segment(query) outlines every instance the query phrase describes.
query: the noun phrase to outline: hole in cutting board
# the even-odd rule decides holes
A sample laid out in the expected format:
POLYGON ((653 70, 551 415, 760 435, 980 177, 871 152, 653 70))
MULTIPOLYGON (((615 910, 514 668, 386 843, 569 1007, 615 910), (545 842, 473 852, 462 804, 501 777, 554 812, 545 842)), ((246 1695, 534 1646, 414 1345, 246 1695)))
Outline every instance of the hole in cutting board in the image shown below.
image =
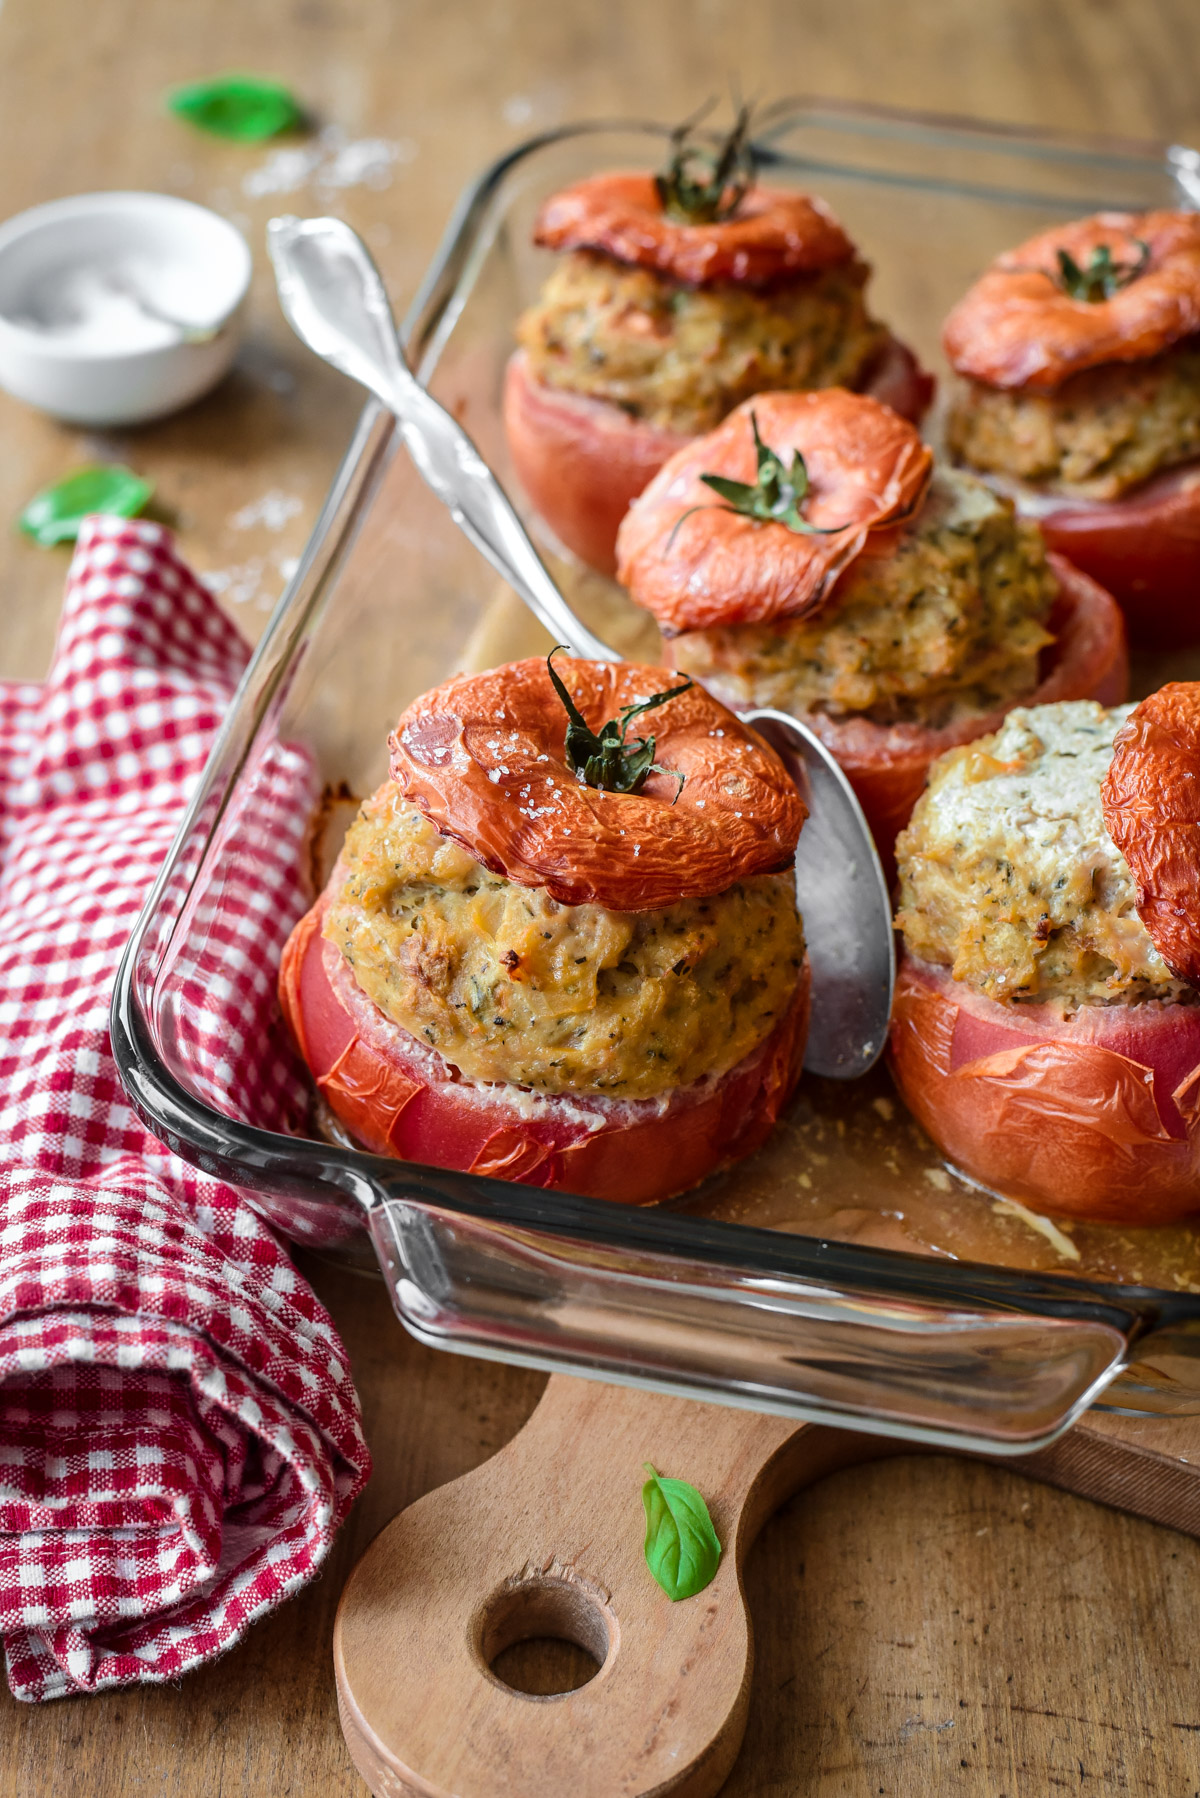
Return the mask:
POLYGON ((600 1592, 578 1579, 540 1573, 506 1583, 484 1606, 477 1643, 481 1659, 495 1680, 517 1695, 545 1700, 562 1696, 587 1684, 609 1659, 617 1640, 616 1620, 600 1592))
POLYGON ((543 1636, 515 1642, 498 1654, 491 1664, 491 1672, 499 1682, 522 1697, 561 1697, 587 1684, 599 1672, 599 1665, 587 1650, 565 1639, 543 1636))

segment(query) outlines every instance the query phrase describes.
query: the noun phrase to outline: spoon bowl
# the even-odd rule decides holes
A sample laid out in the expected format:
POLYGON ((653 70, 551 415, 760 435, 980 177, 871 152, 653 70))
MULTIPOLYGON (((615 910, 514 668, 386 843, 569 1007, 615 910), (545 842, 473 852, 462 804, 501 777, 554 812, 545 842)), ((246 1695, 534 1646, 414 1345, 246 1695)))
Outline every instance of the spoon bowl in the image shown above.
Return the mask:
MULTIPOLYGON (((294 331, 317 355, 364 386, 392 412, 416 467, 467 536, 555 638, 580 657, 611 662, 622 659, 580 620, 553 580, 498 481, 462 427, 421 385, 408 367, 381 276, 361 239, 340 219, 276 217, 268 226, 268 242, 282 308, 294 331)), ((804 922, 813 979, 812 1015, 805 1061, 806 1071, 839 1079, 858 1077, 873 1065, 886 1043, 895 974, 895 955, 889 896, 873 839, 847 778, 816 735, 797 719, 765 708, 740 714, 782 755, 810 808, 796 857, 797 898, 804 922)))

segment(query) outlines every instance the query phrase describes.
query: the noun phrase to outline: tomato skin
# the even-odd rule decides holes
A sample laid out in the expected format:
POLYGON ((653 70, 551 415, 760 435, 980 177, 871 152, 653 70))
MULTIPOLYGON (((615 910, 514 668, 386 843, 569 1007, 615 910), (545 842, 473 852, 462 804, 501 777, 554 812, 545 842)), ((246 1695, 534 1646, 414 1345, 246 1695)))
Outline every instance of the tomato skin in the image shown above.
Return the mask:
POLYGON ((700 1083, 670 1095, 664 1108, 658 1100, 618 1101, 568 1095, 563 1099, 471 1086, 437 1055, 386 1018, 357 986, 338 949, 320 935, 329 898, 324 894, 295 928, 285 947, 279 981, 281 1007, 316 1084, 337 1117, 364 1147, 377 1154, 626 1203, 652 1204, 686 1190, 720 1167, 749 1154, 764 1141, 799 1077, 807 1034, 810 979, 806 961, 789 1011, 762 1045, 713 1084, 700 1083))
POLYGON ((616 575, 616 535, 628 507, 669 457, 691 440, 687 435, 658 428, 630 417, 614 404, 547 386, 530 376, 524 351, 511 356, 505 375, 503 410, 509 450, 518 479, 537 512, 564 546, 587 565, 608 576, 616 575))
POLYGON ((1075 506, 1067 504, 1039 519, 1048 546, 1065 556, 1111 592, 1125 614, 1131 640, 1139 648, 1169 650, 1200 642, 1200 467, 1194 464, 1148 483, 1142 491, 1114 501, 1075 506))
POLYGON ((628 511, 617 535, 618 578, 636 605, 653 614, 667 640, 682 632, 806 617, 824 605, 841 573, 872 543, 893 541, 896 530, 919 510, 932 476, 934 456, 913 424, 871 396, 837 388, 762 393, 737 405, 714 430, 694 439, 667 462, 628 511), (708 481, 715 476, 746 484, 755 482, 760 435, 785 467, 800 453, 811 485, 804 516, 811 530, 797 531, 780 524, 763 525, 714 500, 708 481))
POLYGON ((952 1164, 988 1188, 1058 1215, 1105 1223, 1162 1224, 1200 1210, 1200 1007, 1153 1001, 1134 1006, 1084 1006, 1067 1019, 1054 1005, 1005 1005, 978 995, 943 970, 904 956, 899 971, 889 1049, 890 1066, 906 1105, 952 1164))
POLYGON ((936 389, 936 377, 924 369, 913 352, 898 339, 890 335, 881 352, 873 361, 857 389, 887 405, 914 424, 919 424, 932 403, 936 389))
POLYGON ((1049 228, 997 258, 954 307, 943 326, 943 344, 950 364, 959 373, 996 388, 1052 392, 1074 373, 1099 366, 1150 359, 1200 331, 1200 220, 1193 211, 1156 210, 1140 214, 1104 213, 1049 228), (1135 276, 1106 297, 1085 301, 1064 291, 1057 258, 1065 251, 1082 268, 1101 247, 1128 266, 1140 247, 1146 260, 1135 276))
POLYGON ((856 250, 839 223, 820 200, 796 191, 754 185, 742 195, 731 217, 702 223, 687 223, 667 215, 655 175, 647 172, 619 171, 595 174, 549 197, 540 209, 534 228, 534 242, 557 251, 587 249, 626 265, 652 269, 681 284, 701 286, 726 281, 754 287, 853 262, 856 250))
MULTIPOLYGON (((530 375, 525 352, 519 350, 510 358, 505 375, 503 411, 509 450, 517 477, 534 508, 564 546, 588 566, 610 577, 616 573, 616 535, 625 513, 670 456, 693 440, 689 435, 662 429, 632 418, 614 404, 547 386, 530 375)), ((905 346, 892 338, 870 369, 861 389, 917 424, 930 403, 935 383, 905 346)))
POLYGON ((1116 736, 1112 758, 1101 786, 1102 813, 1113 841, 1125 857, 1136 884, 1138 914, 1163 960, 1177 976, 1200 988, 1200 921, 1195 900, 1200 883, 1200 682, 1171 682, 1140 702, 1116 736))
MULTIPOLYGON (((774 750, 701 686, 692 682, 654 713, 656 756, 684 780, 653 773, 637 793, 597 792, 580 782, 565 743, 565 712, 545 659, 538 656, 451 678, 410 703, 389 738, 390 772, 408 802, 418 807, 442 836, 458 841, 473 859, 521 886, 539 888, 564 905, 598 904, 615 911, 647 911, 721 893, 752 876, 791 870, 806 810, 792 776, 774 750)), ((667 669, 561 656, 554 670, 594 731, 631 704, 676 685, 667 669)))

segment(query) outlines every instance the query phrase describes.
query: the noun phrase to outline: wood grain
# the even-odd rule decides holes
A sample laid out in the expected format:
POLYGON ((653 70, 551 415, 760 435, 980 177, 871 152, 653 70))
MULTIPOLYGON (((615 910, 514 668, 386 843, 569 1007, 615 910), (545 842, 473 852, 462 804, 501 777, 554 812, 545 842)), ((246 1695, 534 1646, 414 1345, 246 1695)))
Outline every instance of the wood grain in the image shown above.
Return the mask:
MULTIPOLYGON (((523 1430, 487 1463, 404 1510, 373 1542, 346 1585, 335 1625, 334 1656, 341 1722, 356 1765, 378 1798, 667 1798, 713 1798, 727 1779, 746 1727, 754 1657, 741 1573, 761 1527, 785 1497, 839 1469, 898 1455, 900 1446, 884 1439, 556 1376, 523 1430), (723 1550, 715 1578, 690 1601, 672 1605, 655 1586, 642 1563, 639 1488, 648 1453, 662 1474, 687 1477, 706 1498, 723 1550), (565 1639, 592 1652, 593 1678, 532 1687, 501 1674, 495 1654, 527 1636, 565 1639)), ((1024 1459, 1023 1472, 1200 1533, 1200 1421, 1177 1418, 1167 1425, 1116 1417, 1088 1419, 1050 1448, 1024 1459)))
MULTIPOLYGON (((225 573, 228 607, 253 638, 303 542, 358 405, 354 395, 292 343, 277 317, 260 248, 264 221, 276 210, 338 209, 366 234, 400 302, 411 293, 461 185, 484 160, 526 133, 575 116, 624 112, 676 117, 736 74, 747 93, 812 92, 1060 126, 1200 141, 1200 16, 1192 0, 887 0, 529 0, 190 0, 4 0, 0 15, 0 216, 64 193, 109 185, 177 191, 234 215, 255 243, 258 265, 247 345, 227 386, 179 419, 98 442, 50 424, 0 394, 0 518, 10 520, 35 489, 86 456, 121 454, 151 476, 196 566, 225 573), (237 66, 279 73, 349 136, 408 140, 389 186, 251 197, 242 184, 269 154, 199 138, 161 112, 168 84, 237 66), (271 491, 300 502, 280 530, 234 521, 271 491)), ((1192 1541, 1034 1483, 1019 1471, 934 1458, 844 1470, 790 1502, 766 1527, 746 1572, 759 1656, 745 1748, 725 1790, 732 1798, 923 1793, 1015 1797, 1061 1789, 1154 1795, 1200 1793, 1200 1717, 1191 1665, 1200 1551, 1192 1541)), ((542 1387, 535 1375, 433 1355, 405 1339, 379 1288, 341 1271, 305 1264, 348 1341, 376 1459, 376 1475, 319 1582, 220 1662, 180 1684, 28 1709, 1 1697, 0 1793, 209 1798, 363 1798, 337 1726, 330 1655, 333 1614, 344 1577, 371 1537, 401 1506, 494 1453, 526 1419, 542 1387)), ((36 548, 0 532, 0 674, 39 676, 52 644, 66 558, 36 548)))

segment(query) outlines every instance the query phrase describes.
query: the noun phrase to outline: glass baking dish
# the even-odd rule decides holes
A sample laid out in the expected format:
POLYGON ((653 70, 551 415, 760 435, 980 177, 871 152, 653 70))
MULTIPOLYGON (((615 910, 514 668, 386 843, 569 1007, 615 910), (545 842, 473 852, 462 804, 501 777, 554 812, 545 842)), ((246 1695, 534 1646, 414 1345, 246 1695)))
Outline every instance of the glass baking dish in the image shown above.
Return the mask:
MULTIPOLYGON (((167 863, 127 948, 114 996, 112 1032, 118 1067, 140 1116, 177 1153, 239 1187, 280 1229, 297 1240, 361 1254, 371 1239, 403 1322, 424 1343, 944 1444, 1020 1454, 1049 1442, 1095 1400, 1145 1413, 1192 1407, 1200 1390, 1200 1259, 1195 1231, 1060 1230, 957 1179, 907 1117, 882 1069, 851 1085, 805 1079, 788 1115, 761 1154, 674 1205, 646 1211, 375 1158, 323 1128, 315 1110, 289 1135, 264 1130, 244 1111, 235 1077, 216 1089, 191 1064, 185 970, 219 982, 238 949, 221 916, 231 874, 270 885, 268 846, 285 821, 262 770, 282 742, 306 750, 328 795, 364 796, 385 776, 387 731, 410 698, 457 669, 534 651, 544 640, 415 475, 386 414, 367 406, 309 543, 248 670, 167 863)), ((1079 139, 799 100, 766 134, 764 178, 803 183, 826 197, 874 265, 874 309, 937 370, 939 320, 989 256, 1043 225, 1101 207, 1200 204, 1200 156, 1185 148, 1079 139)), ((620 123, 569 127, 527 142, 494 164, 465 195, 405 324, 409 353, 423 380, 459 417, 514 494, 498 406, 514 317, 538 290, 548 259, 529 243, 533 213, 546 194, 591 170, 659 161, 665 127, 620 123)), ((654 655, 654 633, 610 584, 575 567, 545 550, 594 629, 624 649, 654 655)), ((1139 691, 1157 684, 1169 670, 1163 662, 1138 667, 1139 691)))

